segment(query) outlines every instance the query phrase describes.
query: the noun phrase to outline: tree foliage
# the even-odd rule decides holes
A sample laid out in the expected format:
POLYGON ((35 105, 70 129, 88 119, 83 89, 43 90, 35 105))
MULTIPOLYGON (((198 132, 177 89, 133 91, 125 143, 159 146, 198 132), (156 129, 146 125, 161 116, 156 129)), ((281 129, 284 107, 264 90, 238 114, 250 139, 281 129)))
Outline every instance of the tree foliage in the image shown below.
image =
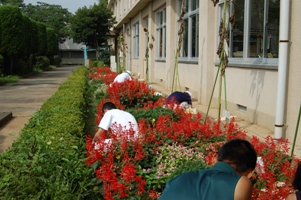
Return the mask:
POLYGON ((38 31, 38 55, 46 55, 47 51, 47 36, 46 27, 43 23, 39 22, 36 22, 38 31))
POLYGON ((0 3, 3 5, 8 5, 15 6, 20 7, 18 8, 24 7, 25 3, 24 5, 23 0, 0 0, 0 3))
POLYGON ((19 55, 23 53, 24 51, 25 43, 23 39, 23 30, 24 20, 22 15, 20 11, 17 7, 13 6, 0 6, 0 16, 1 38, 0 53, 10 56, 19 55))
POLYGON ((47 35, 47 56, 49 56, 50 57, 58 54, 58 39, 57 35, 53 29, 52 28, 48 28, 46 29, 47 35))
POLYGON ((15 58, 19 56, 23 56, 26 52, 25 47, 25 41, 23 33, 24 29, 25 31, 24 24, 24 19, 18 7, 14 6, 7 5, 5 6, 0 6, 0 25, 1 33, 0 38, 1 36, 0 52, 3 56, 9 58, 6 60, 10 60, 6 64, 9 65, 9 69, 6 70, 12 74, 14 65, 15 58))
POLYGON ((68 27, 69 19, 72 15, 66 8, 63 8, 59 5, 54 5, 41 2, 37 2, 37 5, 28 4, 22 9, 25 14, 32 20, 34 20, 43 23, 48 27, 53 29, 60 39, 60 41, 64 41, 64 37, 65 38, 70 35, 70 31, 68 27))
POLYGON ((89 46, 98 50, 101 44, 106 42, 110 28, 115 24, 115 19, 112 12, 108 9, 105 1, 100 1, 99 5, 98 3, 89 8, 85 7, 81 8, 76 11, 75 15, 70 18, 70 25, 72 30, 71 35, 75 42, 82 42, 89 46))

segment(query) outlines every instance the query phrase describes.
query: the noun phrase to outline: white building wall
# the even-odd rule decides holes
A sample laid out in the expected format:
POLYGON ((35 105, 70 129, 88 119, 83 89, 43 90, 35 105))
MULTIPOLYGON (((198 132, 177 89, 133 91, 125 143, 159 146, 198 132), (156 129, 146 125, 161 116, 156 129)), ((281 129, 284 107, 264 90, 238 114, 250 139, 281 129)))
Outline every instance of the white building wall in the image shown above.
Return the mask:
MULTIPOLYGON (((274 131, 276 105, 278 69, 265 69, 252 66, 234 66, 230 64, 226 71, 227 101, 227 107, 231 114, 274 131)), ((124 22, 127 29, 132 29, 133 24, 139 20, 140 28, 139 38, 140 50, 140 55, 138 59, 132 59, 132 36, 127 34, 128 49, 127 60, 127 68, 132 70, 134 74, 140 74, 140 78, 145 78, 145 46, 144 19, 149 18, 148 29, 151 35, 156 36, 155 12, 166 6, 166 31, 167 35, 166 40, 166 46, 167 48, 165 61, 159 61, 155 59, 156 52, 155 48, 156 40, 153 44, 154 48, 148 52, 150 53, 149 66, 150 82, 155 82, 170 90, 172 86, 173 75, 175 62, 174 58, 177 41, 177 0, 154 0, 138 10, 134 16, 124 22)), ((193 94, 193 98, 197 98, 198 103, 208 106, 217 70, 218 59, 216 55, 217 47, 218 23, 217 25, 218 8, 213 6, 213 2, 206 0, 199 0, 199 57, 197 63, 189 63, 179 62, 178 66, 180 77, 181 91, 187 86, 193 94)), ((301 86, 301 58, 300 54, 301 42, 300 31, 301 33, 301 17, 299 13, 301 6, 301 1, 292 1, 291 11, 291 40, 289 66, 286 122, 287 128, 285 136, 291 141, 293 140, 301 99, 300 84, 301 86)), ((148 0, 124 0, 126 11, 123 15, 118 15, 117 21, 120 22, 138 4, 148 0)), ((218 91, 219 82, 217 84, 214 93, 212 105, 210 106, 217 107, 218 91)), ((121 8, 114 8, 115 12, 119 12, 121 8)), ((297 141, 301 143, 301 135, 297 141)), ((224 101, 222 101, 222 107, 225 107, 224 101)), ((118 7, 120 0, 116 0, 118 7)), ((120 27, 119 32, 124 31, 120 27)), ((224 100, 224 92, 221 98, 224 100)))
MULTIPOLYGON (((291 141, 293 141, 295 133, 301 100, 301 58, 300 54, 301 50, 301 39, 300 35, 301 31, 301 15, 300 11, 301 7, 301 1, 291 1, 291 10, 290 14, 291 18, 290 35, 290 40, 289 63, 288 70, 289 68, 288 77, 288 83, 287 106, 287 115, 286 117, 287 121, 286 125, 287 125, 286 137, 291 141)), ((301 135, 300 131, 301 127, 299 127, 298 135, 296 144, 301 144, 301 135)))
MULTIPOLYGON (((238 68, 228 67, 226 70, 226 82, 227 107, 230 111, 232 116, 236 116, 249 121, 255 124, 260 124, 264 125, 271 130, 273 130, 275 121, 276 97, 277 93, 277 71, 258 69, 254 69, 238 68)), ((217 107, 217 100, 219 87, 218 83, 215 90, 214 103, 217 107)), ((225 106, 224 101, 225 97, 223 91, 222 98, 222 107, 224 110, 225 106)))

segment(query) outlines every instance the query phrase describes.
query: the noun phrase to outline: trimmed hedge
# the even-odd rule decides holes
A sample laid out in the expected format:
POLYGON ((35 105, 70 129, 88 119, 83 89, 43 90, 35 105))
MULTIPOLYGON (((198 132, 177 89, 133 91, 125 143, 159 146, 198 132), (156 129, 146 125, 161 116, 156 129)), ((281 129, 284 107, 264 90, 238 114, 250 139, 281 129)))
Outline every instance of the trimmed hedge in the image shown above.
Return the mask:
POLYGON ((85 158, 85 135, 84 131, 85 121, 83 116, 87 107, 86 102, 86 94, 88 86, 86 76, 87 70, 84 66, 74 71, 67 81, 60 86, 57 92, 42 105, 40 110, 36 112, 22 130, 19 137, 13 144, 12 148, 0 155, 0 195, 1 199, 96 199, 100 196, 96 181, 93 181, 93 170, 85 164, 85 158))

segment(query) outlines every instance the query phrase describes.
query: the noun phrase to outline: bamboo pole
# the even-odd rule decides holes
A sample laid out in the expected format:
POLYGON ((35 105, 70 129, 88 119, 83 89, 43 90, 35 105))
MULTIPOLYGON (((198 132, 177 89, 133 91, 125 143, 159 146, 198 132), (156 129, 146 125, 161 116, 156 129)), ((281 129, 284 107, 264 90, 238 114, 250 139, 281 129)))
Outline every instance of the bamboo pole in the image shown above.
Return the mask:
MULTIPOLYGON (((226 83, 226 72, 224 72, 224 87, 225 101, 225 110, 227 110, 228 112, 227 105, 227 98, 226 83)), ((229 119, 227 117, 226 119, 226 123, 229 123, 229 119)))
POLYGON ((185 12, 184 8, 186 1, 187 0, 182 0, 181 5, 181 9, 180 22, 180 28, 178 32, 178 46, 175 53, 175 63, 173 77, 172 87, 172 91, 173 93, 174 89, 175 82, 178 82, 179 86, 179 89, 181 89, 179 76, 178 69, 178 57, 181 50, 182 40, 182 36, 184 24, 183 17, 185 12))
POLYGON ((173 92, 174 90, 175 81, 176 77, 175 78, 176 74, 176 73, 178 61, 177 58, 178 52, 176 49, 175 54, 175 64, 173 76, 172 89, 171 91, 173 92))
POLYGON ((220 69, 222 64, 221 65, 221 60, 216 74, 216 75, 213 87, 210 98, 209 103, 206 114, 205 119, 206 120, 208 116, 210 107, 211 105, 214 92, 218 77, 220 69))
POLYGON ((300 103, 299 113, 298 117, 297 122, 295 133, 292 147, 291 156, 292 158, 293 154, 295 147, 296 140, 298 133, 299 126, 301 114, 301 105, 300 103))

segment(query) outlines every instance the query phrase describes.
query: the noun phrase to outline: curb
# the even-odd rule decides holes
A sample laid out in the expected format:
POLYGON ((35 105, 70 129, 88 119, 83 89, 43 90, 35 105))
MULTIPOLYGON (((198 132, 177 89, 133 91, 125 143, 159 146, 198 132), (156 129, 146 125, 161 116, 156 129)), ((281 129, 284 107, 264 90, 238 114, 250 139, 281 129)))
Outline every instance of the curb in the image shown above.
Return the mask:
POLYGON ((13 118, 12 112, 0 112, 0 128, 1 128, 8 122, 13 118))

